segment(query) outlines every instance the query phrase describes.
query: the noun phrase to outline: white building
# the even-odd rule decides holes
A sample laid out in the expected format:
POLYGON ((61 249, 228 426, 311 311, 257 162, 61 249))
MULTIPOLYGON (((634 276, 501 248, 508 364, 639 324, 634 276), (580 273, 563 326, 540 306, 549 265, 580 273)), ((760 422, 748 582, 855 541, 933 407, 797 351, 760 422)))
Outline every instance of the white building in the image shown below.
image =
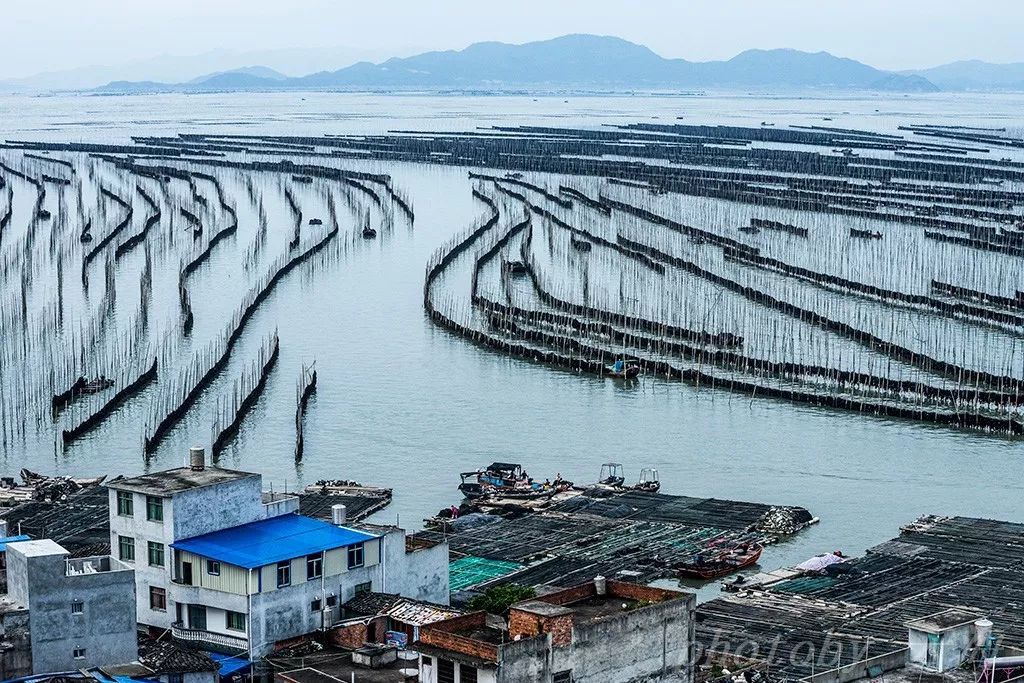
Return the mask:
POLYGON ((260 474, 204 467, 202 449, 193 449, 191 466, 109 482, 112 554, 136 568, 138 622, 160 630, 171 630, 175 638, 208 649, 259 657, 278 643, 332 626, 340 617, 339 605, 361 591, 389 591, 420 599, 448 603, 448 545, 407 552, 404 530, 393 528, 358 529, 305 517, 298 514, 298 497, 263 494, 260 474))

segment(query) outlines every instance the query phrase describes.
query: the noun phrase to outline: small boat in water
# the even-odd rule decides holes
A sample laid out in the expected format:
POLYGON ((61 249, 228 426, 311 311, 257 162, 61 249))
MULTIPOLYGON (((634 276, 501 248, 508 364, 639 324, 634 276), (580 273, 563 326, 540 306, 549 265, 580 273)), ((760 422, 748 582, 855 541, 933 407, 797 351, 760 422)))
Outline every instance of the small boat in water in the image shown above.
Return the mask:
POLYGON ((522 261, 506 261, 504 265, 506 272, 515 276, 527 274, 527 265, 522 261))
POLYGON ((660 489, 660 482, 658 470, 653 468, 642 468, 639 480, 633 487, 634 490, 652 493, 657 493, 660 489))
POLYGON ((639 375, 640 367, 635 364, 631 364, 627 365, 624 361, 620 359, 615 362, 613 366, 606 368, 606 376, 617 379, 634 379, 639 375))
POLYGON ((695 555, 691 561, 684 563, 678 567, 679 574, 683 577, 708 581, 726 576, 752 566, 757 563, 763 551, 763 546, 755 542, 743 542, 724 547, 710 549, 695 555))
POLYGON ((362 231, 362 237, 365 239, 371 239, 376 238, 377 234, 377 230, 369 226, 365 226, 362 231))
POLYGON ((603 487, 616 488, 621 488, 625 482, 625 478, 623 472, 623 467, 621 463, 606 463, 602 465, 598 484, 603 487))
POLYGON ((524 471, 521 465, 512 463, 495 462, 483 469, 460 474, 461 482, 458 488, 467 499, 483 499, 526 500, 547 497, 572 488, 572 482, 562 479, 559 474, 553 482, 546 480, 542 483, 534 480, 524 471))

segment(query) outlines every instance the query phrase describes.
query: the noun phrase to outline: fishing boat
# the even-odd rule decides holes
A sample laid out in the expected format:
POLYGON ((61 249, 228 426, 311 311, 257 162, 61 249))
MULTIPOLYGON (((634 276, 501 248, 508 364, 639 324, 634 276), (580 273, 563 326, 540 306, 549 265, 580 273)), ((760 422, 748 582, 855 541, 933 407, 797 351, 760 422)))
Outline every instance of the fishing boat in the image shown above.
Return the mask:
POLYGON ((746 542, 699 553, 691 560, 679 566, 678 571, 682 577, 698 579, 707 581, 723 577, 754 565, 759 559, 763 551, 763 547, 760 543, 746 542))
POLYGON ((616 361, 614 365, 606 368, 606 376, 616 379, 634 379, 639 375, 640 367, 635 364, 631 364, 627 365, 622 359, 616 361))
POLYGON ((612 488, 619 488, 623 486, 625 479, 623 472, 623 467, 621 463, 606 463, 601 466, 601 471, 598 483, 600 486, 612 488))
POLYGON ((495 462, 482 470, 460 473, 461 482, 458 488, 467 499, 479 498, 495 490, 499 490, 511 492, 517 485, 527 481, 520 464, 495 462))
POLYGON ((377 231, 373 228, 367 225, 367 226, 363 228, 362 233, 362 237, 365 239, 374 239, 377 235, 377 231))
POLYGON ((322 225, 323 221, 319 218, 312 218, 308 220, 309 225, 322 225))
POLYGON ((660 482, 658 470, 653 468, 642 468, 638 482, 633 486, 633 490, 651 493, 657 493, 660 489, 660 482))

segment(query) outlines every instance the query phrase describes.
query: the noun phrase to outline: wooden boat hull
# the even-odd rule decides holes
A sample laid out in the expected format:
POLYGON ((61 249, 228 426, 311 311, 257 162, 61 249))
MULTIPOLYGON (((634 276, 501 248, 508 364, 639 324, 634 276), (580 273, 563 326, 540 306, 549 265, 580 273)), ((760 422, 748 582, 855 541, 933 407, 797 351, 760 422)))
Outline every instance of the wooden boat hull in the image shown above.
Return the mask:
POLYGON ((734 561, 730 560, 710 562, 704 565, 689 565, 678 570, 681 577, 708 581, 724 577, 752 566, 758 562, 763 551, 763 547, 759 546, 754 551, 745 556, 734 561))

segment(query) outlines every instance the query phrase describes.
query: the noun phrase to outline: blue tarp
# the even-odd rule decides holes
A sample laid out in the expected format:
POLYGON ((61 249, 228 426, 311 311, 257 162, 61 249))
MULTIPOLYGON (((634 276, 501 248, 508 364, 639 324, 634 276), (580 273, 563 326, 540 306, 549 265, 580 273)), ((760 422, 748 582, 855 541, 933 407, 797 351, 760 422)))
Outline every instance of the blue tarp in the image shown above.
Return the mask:
POLYGON ((7 544, 10 543, 31 540, 28 535, 19 535, 17 536, 13 536, 0 538, 0 552, 5 552, 7 544))
POLYGON ((248 668, 250 664, 248 660, 242 657, 212 652, 208 652, 209 656, 218 664, 219 670, 218 672, 221 677, 226 677, 238 672, 242 671, 248 668))
POLYGON ((208 558, 249 569, 324 551, 356 544, 377 538, 377 536, 347 528, 338 527, 326 522, 296 514, 287 514, 175 542, 171 547, 208 558))

